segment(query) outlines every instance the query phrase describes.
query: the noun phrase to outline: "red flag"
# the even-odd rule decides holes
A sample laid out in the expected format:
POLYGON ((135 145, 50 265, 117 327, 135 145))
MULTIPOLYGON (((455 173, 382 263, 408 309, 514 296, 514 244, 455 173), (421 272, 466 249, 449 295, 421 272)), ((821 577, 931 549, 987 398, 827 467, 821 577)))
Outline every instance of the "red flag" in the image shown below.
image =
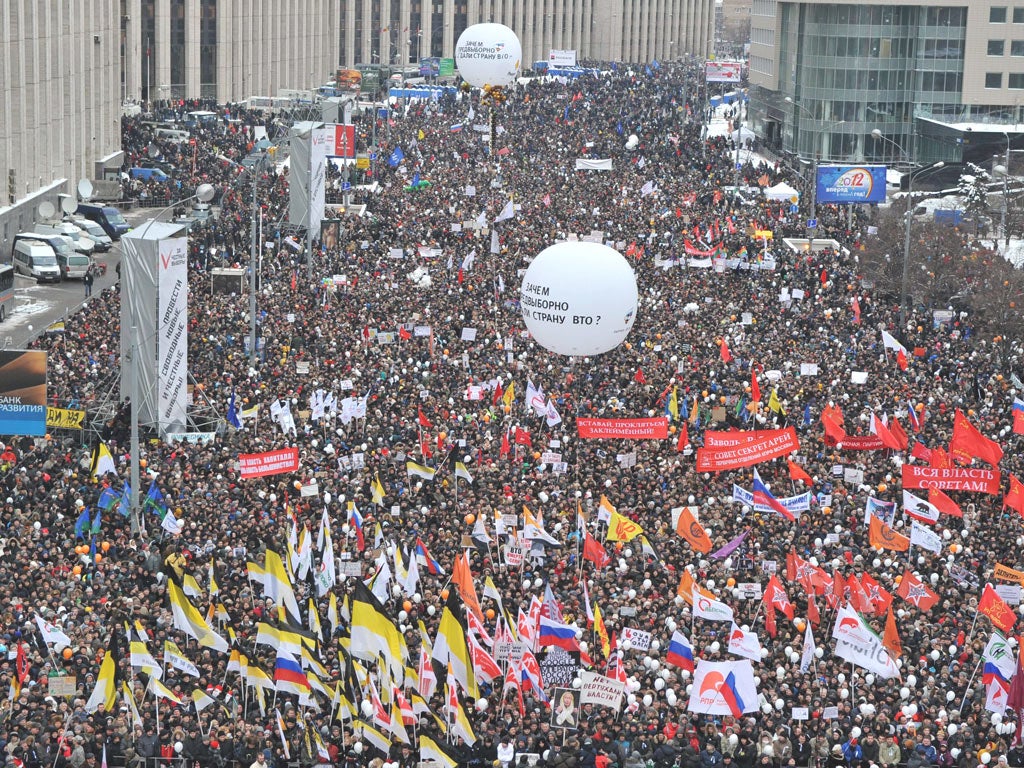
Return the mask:
POLYGON ((978 612, 987 616, 993 624, 1005 633, 1009 631, 1015 623, 1016 617, 1012 609, 996 592, 990 583, 986 583, 983 593, 978 605, 978 612))
POLYGON ((297 289, 297 277, 296 272, 292 272, 290 287, 293 292, 297 289))
POLYGON ((503 458, 511 453, 511 447, 509 439, 509 433, 507 429, 502 436, 502 441, 500 450, 499 454, 499 458, 503 458))
POLYGON ((1018 658, 1016 672, 1011 682, 1007 698, 1007 709, 1016 713, 1016 730, 1011 742, 1011 747, 1016 747, 1021 744, 1022 736, 1022 729, 1024 729, 1024 654, 1019 653, 1018 658))
POLYGON ((599 568, 603 568, 612 560, 602 544, 587 532, 585 532, 585 540, 583 550, 583 558, 591 561, 599 568))
POLYGON ((723 363, 727 363, 731 362, 733 358, 730 352, 726 339, 722 338, 720 342, 720 356, 723 363))
POLYGON ((517 444, 532 447, 532 443, 529 431, 516 426, 514 436, 514 442, 517 444))
POLYGON ((678 453, 682 453, 689 444, 688 431, 688 426, 686 422, 683 422, 680 428, 676 448, 678 453))
POLYGON ((642 368, 638 367, 634 375, 634 381, 642 385, 646 384, 646 379, 642 370, 642 368))
POLYGON ((428 419, 422 410, 422 408, 418 408, 418 422, 421 427, 428 429, 432 428, 432 423, 428 419))
POLYGON ((1024 407, 1017 407, 1017 402, 1015 399, 1015 404, 1012 412, 1013 418, 1012 431, 1016 434, 1024 434, 1024 407))
POLYGON ((938 600, 938 596, 932 591, 907 568, 902 577, 896 594, 915 606, 923 612, 927 612, 938 600))
POLYGON ((874 610, 874 606, 869 599, 867 594, 855 576, 852 573, 846 580, 845 584, 849 594, 849 602, 856 611, 863 613, 874 610))
POLYGON ((910 455, 922 461, 930 462, 932 454, 932 451, 919 442, 915 442, 910 455))
POLYGON ((1011 473, 1010 478, 1009 490, 1003 500, 1003 508, 1008 507, 1016 511, 1024 518, 1024 485, 1011 473))
POLYGON ((807 617, 813 626, 817 626, 820 622, 820 612, 818 608, 814 594, 811 592, 807 594, 807 617))
POLYGON ((500 383, 496 385, 492 399, 492 405, 497 406, 499 402, 503 399, 504 392, 500 384, 500 383))
POLYGON ((813 485, 813 481, 810 475, 801 467, 793 461, 789 459, 787 459, 789 474, 792 481, 801 481, 809 487, 813 485))
POLYGON ((16 655, 16 671, 19 682, 23 683, 28 679, 30 670, 23 643, 19 641, 17 644, 16 655))
POLYGON ((760 402, 761 398, 761 392, 758 381, 756 368, 752 366, 751 373, 751 399, 755 402, 760 402))
POLYGON ((861 580, 861 586, 872 605, 875 613, 880 614, 885 612, 891 604, 893 599, 892 595, 879 584, 879 582, 867 573, 862 573, 861 580))
POLYGON ((903 427, 897 418, 893 417, 890 426, 890 430, 894 438, 901 444, 901 448, 898 450, 906 450, 909 444, 909 438, 903 427))
POLYGON ((956 459, 966 464, 970 463, 973 458, 979 458, 994 467, 998 465, 1003 455, 1003 451, 997 442, 985 437, 981 433, 967 418, 960 409, 957 408, 954 419, 953 436, 950 442, 950 451, 956 459))
POLYGON ((428 459, 433 456, 433 452, 430 447, 429 442, 428 436, 421 433, 420 442, 420 447, 421 453, 423 457, 428 459))
POLYGON ((945 450, 939 447, 931 449, 929 461, 929 466, 932 468, 951 468, 952 463, 950 454, 945 450))
POLYGON ((928 501, 940 511, 940 513, 960 518, 963 518, 963 513, 959 506, 942 490, 930 487, 928 501))
POLYGON ((794 581, 797 577, 797 567, 796 560, 797 556, 794 550, 792 548, 786 555, 786 561, 785 565, 786 571, 786 577, 787 581, 794 581))
POLYGON ((903 447, 887 426, 872 412, 871 423, 871 429, 879 438, 885 447, 895 450, 902 450, 903 447))
POLYGON ((411 338, 411 332, 404 327, 399 327, 398 331, 400 340, 407 340, 411 338))
POLYGON ((464 273, 462 268, 460 267, 457 273, 457 280, 458 284, 462 285, 464 280, 464 273))
POLYGON ((445 438, 441 436, 444 434, 439 432, 437 437, 437 441, 436 443, 438 452, 445 450, 445 438))
POLYGON ((843 424, 843 415, 841 410, 837 406, 829 405, 824 408, 821 415, 821 421, 825 430, 826 441, 835 444, 842 442, 846 437, 846 433, 843 424))
POLYGON ((769 635, 773 638, 777 636, 777 628, 775 610, 774 606, 770 602, 765 604, 765 627, 769 635))
POLYGON ((898 632, 894 615, 890 607, 887 611, 887 616, 883 638, 883 647, 891 653, 895 659, 902 655, 902 644, 898 632))
POLYGON ((897 364, 901 371, 906 371, 908 367, 908 362, 905 354, 902 348, 897 351, 896 360, 897 364))
POLYGON ((781 583, 778 579, 775 574, 772 574, 766 587, 763 593, 762 599, 766 604, 778 609, 785 614, 788 619, 793 620, 795 610, 794 606, 790 601, 781 583))
POLYGON ((858 296, 854 296, 851 303, 852 309, 854 316, 854 324, 860 324, 861 320, 861 309, 858 296))

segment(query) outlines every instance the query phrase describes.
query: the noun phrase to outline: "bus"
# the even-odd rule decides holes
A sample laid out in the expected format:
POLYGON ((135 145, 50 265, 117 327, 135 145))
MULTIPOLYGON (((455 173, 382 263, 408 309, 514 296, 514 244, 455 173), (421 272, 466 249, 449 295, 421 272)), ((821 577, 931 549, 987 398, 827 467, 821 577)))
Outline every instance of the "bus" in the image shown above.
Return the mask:
POLYGON ((2 323, 13 309, 14 299, 14 285, 15 269, 12 264, 0 265, 0 323, 2 323))

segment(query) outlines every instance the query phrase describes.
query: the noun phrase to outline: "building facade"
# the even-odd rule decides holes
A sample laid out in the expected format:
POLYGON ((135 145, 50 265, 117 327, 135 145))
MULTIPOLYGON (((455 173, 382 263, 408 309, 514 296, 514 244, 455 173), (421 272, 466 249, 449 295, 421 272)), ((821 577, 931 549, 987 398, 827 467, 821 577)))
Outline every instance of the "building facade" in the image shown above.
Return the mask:
POLYGON ((445 0, 427 3, 420 0, 341 0, 340 64, 350 67, 360 64, 387 64, 406 67, 428 56, 452 56, 458 37, 467 26, 483 22, 499 22, 514 30, 522 42, 524 67, 529 67, 536 60, 547 60, 550 49, 574 49, 579 60, 642 63, 691 56, 704 57, 713 50, 714 0, 445 0))
POLYGON ((802 157, 861 162, 954 162, 988 155, 1001 143, 1004 149, 1020 131, 1024 107, 1024 0, 1017 7, 1003 0, 905 2, 898 4, 873 0, 847 4, 794 0, 752 0, 749 75, 752 93, 748 115, 754 130, 768 147, 802 157), (876 128, 885 138, 872 137, 876 128), (985 137, 1000 139, 993 145, 985 137))
POLYGON ((139 101, 204 98, 222 103, 240 101, 251 96, 276 96, 282 90, 310 90, 330 80, 338 61, 340 5, 338 0, 121 0, 121 24, 122 90, 125 98, 139 101))
POLYGON ((102 177, 104 169, 121 165, 119 62, 118 50, 119 0, 6 0, 0 4, 0 82, 4 83, 0 100, 0 168, 4 169, 0 214, 0 246, 5 248, 3 260, 9 261, 9 246, 15 233, 32 225, 37 207, 44 200, 57 205, 60 193, 73 193, 78 179, 102 177))

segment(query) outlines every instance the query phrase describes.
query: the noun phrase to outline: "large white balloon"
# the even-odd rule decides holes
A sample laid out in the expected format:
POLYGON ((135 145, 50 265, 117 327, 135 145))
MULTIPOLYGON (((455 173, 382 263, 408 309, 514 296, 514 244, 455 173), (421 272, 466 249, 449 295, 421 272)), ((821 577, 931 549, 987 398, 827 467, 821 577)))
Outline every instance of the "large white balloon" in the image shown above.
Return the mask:
POLYGON ((493 86, 507 86, 515 80, 520 70, 522 55, 521 43, 514 31, 504 25, 495 23, 483 23, 470 26, 460 36, 455 47, 455 61, 461 77, 475 87, 493 86))
POLYGON ((520 302, 525 323, 537 343, 548 350, 562 355, 589 356, 601 354, 615 348, 625 340, 637 316, 638 294, 635 274, 624 257, 612 248, 598 243, 582 242, 562 242, 546 248, 531 263, 524 276, 520 292, 520 302))

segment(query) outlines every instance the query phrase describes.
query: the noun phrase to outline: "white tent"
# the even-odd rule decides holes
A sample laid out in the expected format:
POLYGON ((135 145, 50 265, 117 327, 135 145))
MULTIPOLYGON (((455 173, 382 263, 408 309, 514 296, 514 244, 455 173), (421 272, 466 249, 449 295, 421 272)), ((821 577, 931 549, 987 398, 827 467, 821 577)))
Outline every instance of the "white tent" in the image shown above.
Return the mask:
POLYGON ((781 182, 776 185, 771 187, 765 187, 764 192, 765 196, 770 200, 777 201, 785 201, 792 200, 794 197, 799 198, 799 194, 795 189, 784 182, 781 182))
POLYGON ((750 129, 743 125, 739 130, 734 131, 729 135, 733 142, 739 141, 743 143, 756 140, 756 134, 750 129))

